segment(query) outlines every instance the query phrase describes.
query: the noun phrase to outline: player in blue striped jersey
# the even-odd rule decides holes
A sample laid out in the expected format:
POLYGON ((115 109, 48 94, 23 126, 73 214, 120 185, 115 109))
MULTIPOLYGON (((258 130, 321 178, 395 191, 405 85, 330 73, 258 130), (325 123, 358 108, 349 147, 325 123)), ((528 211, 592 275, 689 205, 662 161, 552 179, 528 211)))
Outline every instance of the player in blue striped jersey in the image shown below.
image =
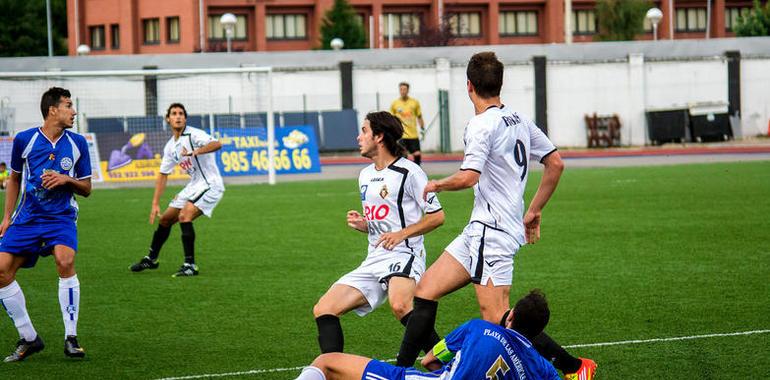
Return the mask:
POLYGON ((26 309, 26 303, 22 290, 14 278, 19 267, 33 267, 39 257, 53 254, 59 276, 59 299, 65 327, 65 342, 64 353, 71 357, 84 357, 84 352, 76 340, 80 293, 80 287, 74 266, 74 261, 78 243, 76 225, 78 210, 75 194, 87 197, 91 191, 91 165, 87 143, 84 137, 71 131, 76 113, 68 90, 52 86, 42 97, 40 106, 44 121, 42 126, 22 131, 14 137, 12 150, 11 173, 8 182, 3 218, 0 229, 0 303, 14 322, 20 336, 16 349, 4 360, 8 362, 23 360, 28 356, 43 349, 44 345, 33 326, 26 309), (21 192, 21 200, 13 213, 14 208, 21 192))
POLYGON ((427 354, 421 364, 433 372, 423 372, 412 368, 398 367, 382 361, 354 355, 337 353, 320 355, 311 366, 305 368, 296 380, 378 380, 465 379, 469 380, 486 379, 494 380, 533 379, 555 380, 560 379, 553 365, 540 355, 529 340, 541 332, 548 321, 550 312, 544 295, 539 290, 533 290, 517 302, 513 310, 506 319, 506 327, 481 320, 470 320, 453 331, 427 354))

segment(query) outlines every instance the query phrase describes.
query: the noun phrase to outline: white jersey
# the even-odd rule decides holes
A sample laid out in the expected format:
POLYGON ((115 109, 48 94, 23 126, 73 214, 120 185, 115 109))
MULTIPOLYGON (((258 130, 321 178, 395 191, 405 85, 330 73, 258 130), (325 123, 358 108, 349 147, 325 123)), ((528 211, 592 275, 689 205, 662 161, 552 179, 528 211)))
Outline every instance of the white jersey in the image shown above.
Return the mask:
POLYGON ((194 127, 186 126, 179 138, 176 139, 172 136, 166 144, 163 151, 163 155, 160 168, 160 173, 165 174, 171 174, 175 165, 179 165, 181 169, 192 177, 188 186, 194 187, 220 189, 224 189, 223 181, 216 163, 216 155, 212 153, 197 155, 195 157, 182 155, 182 151, 186 150, 188 153, 209 143, 217 140, 207 133, 194 127))
MULTIPOLYGON (((364 216, 368 224, 369 255, 375 251, 374 246, 382 233, 398 231, 421 220, 425 213, 435 213, 442 209, 436 194, 428 193, 427 201, 423 199, 423 191, 429 179, 421 168, 411 161, 404 158, 399 158, 386 168, 378 171, 373 163, 362 170, 359 177, 359 184, 364 216)), ((389 251, 403 252, 424 257, 423 246, 423 236, 416 236, 405 240, 389 251)), ((385 250, 381 245, 376 250, 385 250)))
POLYGON ((474 187, 475 198, 470 223, 476 222, 505 232, 513 237, 522 245, 526 242, 523 223, 524 201, 523 197, 529 172, 528 167, 530 160, 541 161, 556 149, 552 143, 531 120, 505 107, 501 108, 493 106, 470 120, 464 132, 465 154, 461 170, 473 170, 480 173, 479 181, 474 187))

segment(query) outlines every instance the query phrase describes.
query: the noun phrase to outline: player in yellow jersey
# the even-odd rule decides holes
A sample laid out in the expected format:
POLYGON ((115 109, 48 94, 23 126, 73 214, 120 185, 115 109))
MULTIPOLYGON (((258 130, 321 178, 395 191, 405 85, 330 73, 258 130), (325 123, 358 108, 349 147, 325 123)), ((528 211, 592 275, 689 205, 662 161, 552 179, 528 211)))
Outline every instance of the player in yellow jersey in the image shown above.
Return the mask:
POLYGON ((6 188, 6 184, 8 180, 9 175, 9 171, 7 170, 7 166, 5 162, 0 162, 0 189, 4 189, 6 188))
POLYGON ((400 82, 399 87, 400 97, 393 101, 391 107, 390 112, 401 120, 404 126, 404 133, 400 142, 406 149, 409 154, 411 160, 420 166, 421 160, 420 143, 419 134, 417 128, 418 122, 421 131, 425 128, 419 101, 408 96, 410 85, 406 82, 400 82))

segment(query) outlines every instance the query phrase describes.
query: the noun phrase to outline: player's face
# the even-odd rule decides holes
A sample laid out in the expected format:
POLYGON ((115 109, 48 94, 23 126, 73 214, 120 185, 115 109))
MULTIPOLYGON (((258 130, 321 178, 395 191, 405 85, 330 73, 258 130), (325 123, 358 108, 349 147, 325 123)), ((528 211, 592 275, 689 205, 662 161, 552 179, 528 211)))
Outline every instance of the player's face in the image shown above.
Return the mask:
POLYGON ((66 129, 72 128, 74 124, 74 120, 77 113, 70 98, 66 97, 62 97, 58 105, 49 109, 49 117, 53 116, 59 125, 66 129))
POLYGON ((409 88, 407 86, 401 85, 399 88, 400 95, 402 98, 406 98, 408 95, 409 88))
POLYGON ((169 111, 169 115, 166 119, 167 123, 173 128, 178 130, 184 128, 186 124, 186 119, 185 114, 183 109, 175 107, 169 111))
POLYGON ((370 158, 373 157, 376 150, 376 143, 370 124, 369 120, 364 120, 363 124, 357 139, 359 145, 359 149, 362 156, 370 158))

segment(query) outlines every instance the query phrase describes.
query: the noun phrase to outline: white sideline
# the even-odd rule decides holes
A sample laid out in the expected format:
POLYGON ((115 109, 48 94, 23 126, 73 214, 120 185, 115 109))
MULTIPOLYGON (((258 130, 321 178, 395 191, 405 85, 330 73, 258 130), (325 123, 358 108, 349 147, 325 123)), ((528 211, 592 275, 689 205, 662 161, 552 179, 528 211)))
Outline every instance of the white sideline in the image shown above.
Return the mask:
MULTIPOLYGON (((727 337, 770 333, 770 329, 766 330, 757 330, 740 332, 726 333, 721 333, 663 338, 658 338, 639 340, 632 340, 582 344, 566 345, 565 348, 575 348, 596 347, 637 344, 688 340, 712 338, 717 337, 727 337)), ((181 380, 226 377, 233 376, 254 375, 277 372, 296 371, 300 370, 306 366, 299 366, 297 367, 262 369, 258 369, 236 372, 194 375, 161 378, 156 380, 181 380)), ((391 358, 390 362, 395 361, 391 358)))

